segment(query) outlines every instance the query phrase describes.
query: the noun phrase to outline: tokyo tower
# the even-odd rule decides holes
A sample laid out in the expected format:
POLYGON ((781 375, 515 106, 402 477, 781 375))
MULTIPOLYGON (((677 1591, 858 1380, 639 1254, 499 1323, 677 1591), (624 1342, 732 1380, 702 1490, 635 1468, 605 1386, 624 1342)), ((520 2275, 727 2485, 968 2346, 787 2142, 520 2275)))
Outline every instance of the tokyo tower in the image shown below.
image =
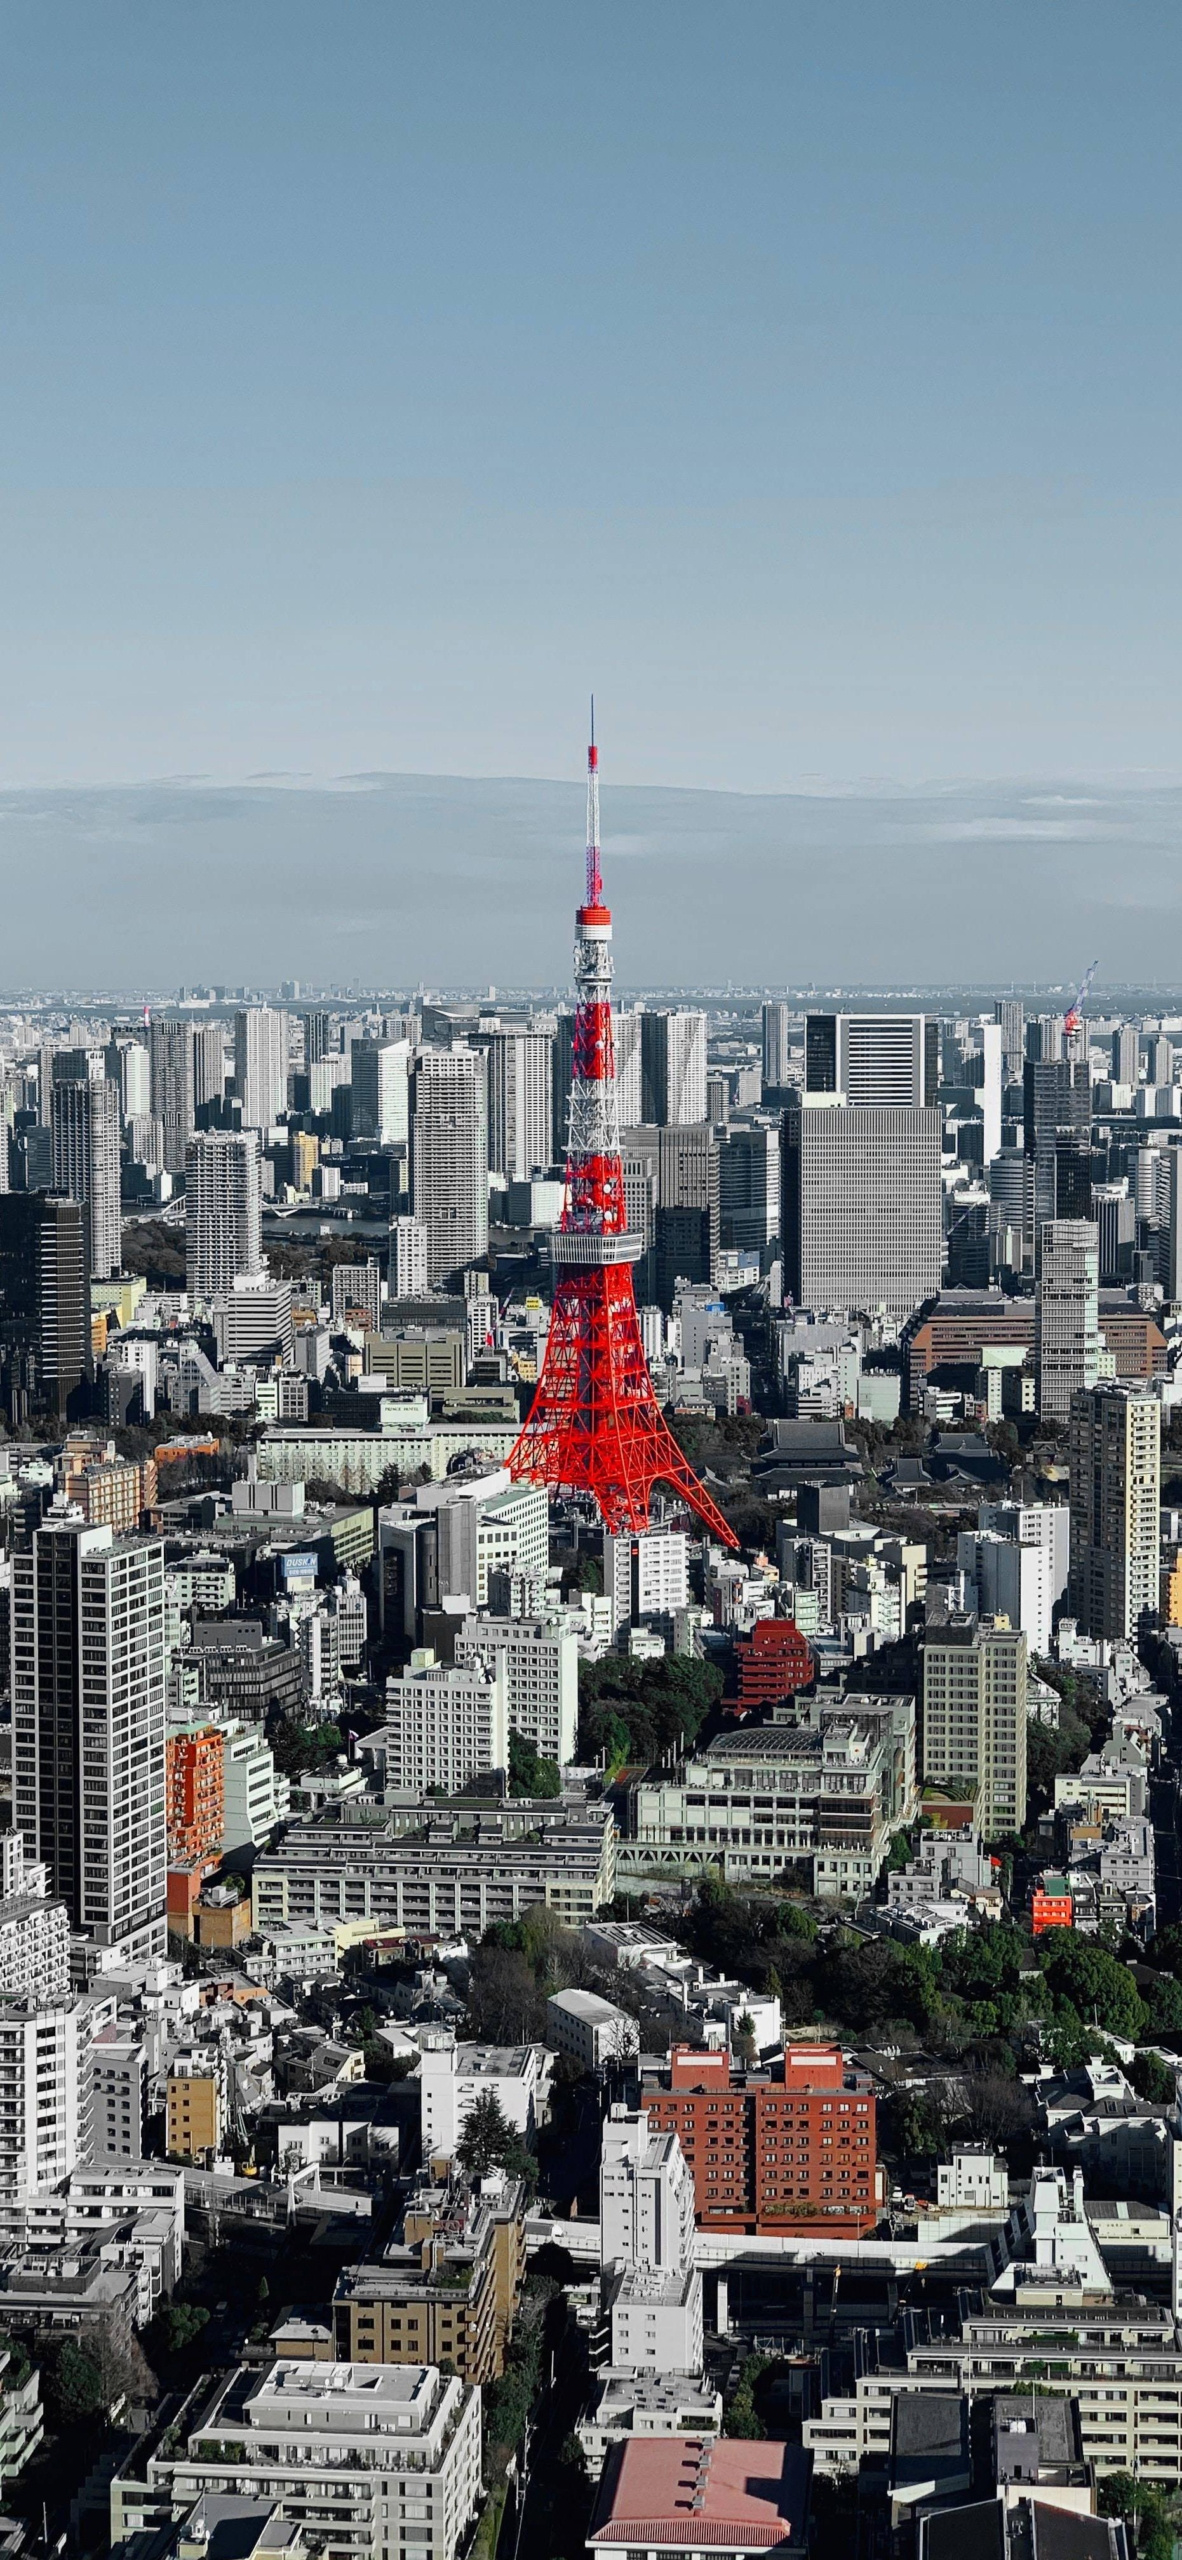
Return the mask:
POLYGON ((512 1474, 559 1489, 593 1494, 608 1531, 640 1531, 648 1527, 653 1489, 660 1482, 684 1499, 719 1543, 735 1548, 739 1541, 684 1458, 657 1404, 641 1339, 631 1268, 644 1249, 640 1235, 628 1232, 620 1149, 611 1006, 612 919, 604 900, 599 844, 598 761, 593 718, 588 768, 588 812, 585 901, 576 911, 576 1002, 565 1204, 552 1244, 556 1285, 544 1364, 532 1407, 508 1461, 512 1474))

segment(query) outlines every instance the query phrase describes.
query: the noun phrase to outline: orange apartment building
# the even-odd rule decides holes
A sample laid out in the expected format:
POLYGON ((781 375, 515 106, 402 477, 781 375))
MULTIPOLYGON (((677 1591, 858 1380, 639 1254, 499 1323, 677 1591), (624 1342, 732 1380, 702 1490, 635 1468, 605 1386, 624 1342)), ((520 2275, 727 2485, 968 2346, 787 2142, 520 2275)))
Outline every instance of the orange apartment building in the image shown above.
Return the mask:
POLYGON ((169 1863, 173 1864, 210 1859, 220 1851, 224 1835, 224 1735, 219 1728, 210 1726, 172 1736, 166 1744, 166 1814, 169 1863))
POLYGON ((137 1531, 144 1514, 152 1510, 157 1502, 157 1469, 151 1457, 139 1462, 118 1457, 114 1442, 102 1443, 81 1434, 67 1441, 62 1459, 63 1487, 68 1500, 79 1508, 90 1526, 109 1525, 118 1535, 137 1531))
POLYGON ((881 2198, 876 2145, 876 2099, 869 2079, 846 2064, 839 2048, 820 2044, 799 2044, 786 2048, 782 2076, 733 2069, 729 2054, 674 2047, 666 2081, 644 2085, 641 2100, 654 2131, 675 2132, 694 2176, 696 2217, 702 2229, 858 2238, 873 2230, 881 2198))

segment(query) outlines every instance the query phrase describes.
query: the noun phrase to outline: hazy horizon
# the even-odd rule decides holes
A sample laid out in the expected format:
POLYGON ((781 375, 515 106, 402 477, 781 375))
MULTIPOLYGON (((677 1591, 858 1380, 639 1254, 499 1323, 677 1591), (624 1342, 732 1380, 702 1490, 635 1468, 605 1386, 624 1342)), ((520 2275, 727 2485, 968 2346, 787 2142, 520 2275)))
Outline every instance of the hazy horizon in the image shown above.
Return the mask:
MULTIPOLYGON (((230 785, 177 777, 118 787, 0 792, 0 885, 5 923, 0 982, 6 990, 230 983, 563 987, 569 982, 572 915, 582 870, 583 783, 384 773, 343 775, 330 784, 269 775, 230 785)), ((604 857, 620 987, 1074 984, 1098 955, 1100 983, 1156 985, 1146 962, 1167 955, 1182 969, 1181 783, 1082 783, 1077 778, 769 794, 694 791, 613 782, 606 774, 603 797, 604 857)))

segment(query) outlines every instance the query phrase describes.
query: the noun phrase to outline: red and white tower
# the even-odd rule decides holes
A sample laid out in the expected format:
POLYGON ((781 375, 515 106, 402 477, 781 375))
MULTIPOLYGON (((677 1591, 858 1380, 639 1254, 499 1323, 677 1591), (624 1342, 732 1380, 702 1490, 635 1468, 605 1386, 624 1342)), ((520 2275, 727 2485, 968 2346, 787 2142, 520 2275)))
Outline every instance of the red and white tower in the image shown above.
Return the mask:
POLYGON ((585 902, 577 909, 575 957, 576 1002, 565 1204, 552 1240, 555 1290, 545 1361, 531 1411, 508 1461, 512 1474, 561 1490, 591 1493, 610 1532, 646 1529, 654 1486, 663 1482, 696 1512, 712 1536, 731 1548, 739 1542, 683 1456, 658 1406, 642 1345, 631 1268, 644 1249, 640 1236, 628 1233, 620 1149, 611 1008, 612 922, 603 894, 599 841, 598 752, 592 734, 588 765, 588 815, 585 902))

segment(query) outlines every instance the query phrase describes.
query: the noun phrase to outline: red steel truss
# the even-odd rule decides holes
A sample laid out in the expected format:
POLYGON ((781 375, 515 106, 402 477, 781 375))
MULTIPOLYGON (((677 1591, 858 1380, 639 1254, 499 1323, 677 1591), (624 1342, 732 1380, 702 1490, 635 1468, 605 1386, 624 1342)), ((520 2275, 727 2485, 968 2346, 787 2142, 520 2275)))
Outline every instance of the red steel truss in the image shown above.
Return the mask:
POLYGON ((572 1050, 572 1086, 565 1205, 554 1243, 556 1283, 545 1361, 532 1408, 508 1461, 512 1474, 552 1488, 593 1494, 608 1531, 639 1531, 648 1527, 653 1490, 659 1482, 681 1495, 716 1540, 733 1548, 739 1541, 684 1458, 657 1404, 641 1339, 631 1268, 643 1246, 628 1230, 618 1130, 611 1009, 611 915, 603 900, 598 821, 598 754, 593 742, 589 754, 586 901, 577 911, 575 967, 577 1003, 572 1050))

